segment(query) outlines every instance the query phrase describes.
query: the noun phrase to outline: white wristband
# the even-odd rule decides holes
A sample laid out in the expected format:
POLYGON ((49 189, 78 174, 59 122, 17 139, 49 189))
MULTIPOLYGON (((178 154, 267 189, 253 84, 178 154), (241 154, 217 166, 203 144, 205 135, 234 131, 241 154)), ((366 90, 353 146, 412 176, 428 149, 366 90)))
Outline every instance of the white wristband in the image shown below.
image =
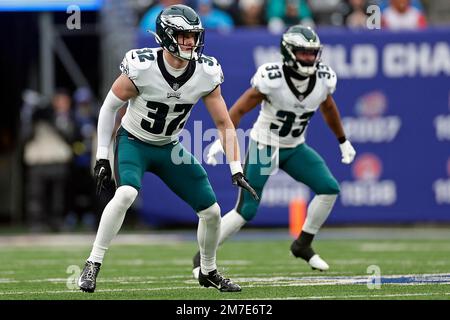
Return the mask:
POLYGON ((99 147, 96 154, 96 158, 97 160, 102 159, 108 159, 109 151, 110 150, 106 147, 99 147))
POLYGON ((240 161, 231 161, 229 165, 230 166, 231 174, 233 175, 239 172, 243 172, 242 166, 240 161))

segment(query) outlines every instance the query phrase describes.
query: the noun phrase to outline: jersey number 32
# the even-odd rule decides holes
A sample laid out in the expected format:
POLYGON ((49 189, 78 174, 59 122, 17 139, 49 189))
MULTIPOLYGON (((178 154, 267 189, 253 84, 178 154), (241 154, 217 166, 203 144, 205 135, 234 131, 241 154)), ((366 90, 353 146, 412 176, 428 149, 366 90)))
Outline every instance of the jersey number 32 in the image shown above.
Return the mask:
MULTIPOLYGON (((146 106, 150 109, 147 116, 154 121, 152 123, 143 118, 141 122, 141 127, 148 132, 156 135, 158 134, 162 134, 164 130, 166 122, 166 118, 168 114, 169 110, 169 106, 163 103, 152 101, 148 101, 146 106)), ((164 136, 171 136, 178 128, 182 128, 184 125, 186 116, 192 108, 194 104, 177 104, 173 107, 175 112, 180 112, 180 114, 171 121, 168 125, 164 136)))

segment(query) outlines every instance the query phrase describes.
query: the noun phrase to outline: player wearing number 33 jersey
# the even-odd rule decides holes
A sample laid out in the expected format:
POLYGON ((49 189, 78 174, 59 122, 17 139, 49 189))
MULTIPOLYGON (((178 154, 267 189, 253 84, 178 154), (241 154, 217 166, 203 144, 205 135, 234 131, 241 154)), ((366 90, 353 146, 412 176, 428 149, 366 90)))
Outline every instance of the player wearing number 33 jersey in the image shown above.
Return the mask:
MULTIPOLYGON (((331 68, 320 61, 322 46, 316 32, 308 27, 297 25, 291 27, 283 34, 280 45, 282 62, 268 63, 260 66, 251 80, 251 86, 235 103, 228 112, 236 128, 242 116, 261 103, 259 115, 250 132, 250 141, 244 168, 244 173, 260 197, 271 171, 277 167, 283 170, 296 180, 310 187, 316 194, 308 206, 307 217, 300 234, 291 246, 292 254, 307 261, 313 269, 328 270, 328 264, 315 253, 311 245, 313 238, 329 215, 339 192, 339 185, 320 155, 305 143, 305 134, 311 118, 319 108, 324 119, 339 141, 342 155, 342 162, 348 164, 352 162, 356 153, 350 142, 346 139, 337 107, 332 97, 337 85, 337 76, 331 68), (269 169, 267 165, 267 155, 271 156, 269 169)), ((260 202, 240 191, 236 207, 223 217, 221 227, 220 244, 237 231, 255 216, 260 202)), ((221 150, 220 141, 215 141, 209 150, 208 163, 216 164, 214 155, 221 150)), ((194 258, 194 275, 198 264, 198 253, 194 258)))
POLYGON ((266 145, 274 145, 283 148, 291 148, 305 142, 305 132, 310 119, 323 101, 335 91, 337 79, 336 75, 331 68, 321 63, 317 64, 317 72, 306 80, 287 67, 280 63, 268 63, 260 66, 251 81, 252 87, 256 89, 267 98, 261 102, 261 109, 258 117, 251 131, 251 138, 256 141, 266 145))
POLYGON ((194 209, 199 218, 197 235, 201 259, 200 285, 228 292, 242 291, 240 286, 225 278, 217 271, 216 256, 221 220, 220 209, 206 173, 195 157, 178 142, 178 137, 186 122, 194 105, 201 98, 217 126, 230 166, 232 184, 245 189, 253 197, 258 198, 255 191, 248 183, 243 173, 235 130, 220 90, 223 77, 220 65, 214 58, 202 55, 204 41, 204 31, 199 16, 189 6, 175 5, 165 8, 157 17, 155 38, 162 48, 145 48, 127 52, 120 66, 122 73, 113 84, 100 110, 98 129, 97 159, 94 171, 98 194, 108 183, 112 174, 108 156, 108 151, 114 126, 116 111, 128 100, 128 107, 116 136, 115 145, 114 168, 117 187, 114 196, 104 209, 94 244, 78 282, 81 290, 92 293, 95 289, 97 276, 106 251, 121 226, 127 211, 135 199, 141 187, 141 181, 145 172, 150 172, 158 176, 170 189, 194 209))

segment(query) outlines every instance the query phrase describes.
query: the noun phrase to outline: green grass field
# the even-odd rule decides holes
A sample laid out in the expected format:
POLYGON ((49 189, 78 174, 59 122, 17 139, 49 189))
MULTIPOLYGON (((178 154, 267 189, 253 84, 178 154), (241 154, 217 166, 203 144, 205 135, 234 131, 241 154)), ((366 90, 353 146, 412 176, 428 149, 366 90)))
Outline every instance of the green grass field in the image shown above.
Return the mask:
POLYGON ((200 287, 191 275, 191 257, 196 251, 195 238, 150 242, 143 244, 127 244, 113 243, 106 257, 99 276, 96 293, 91 294, 82 292, 74 288, 75 279, 92 247, 86 243, 67 245, 60 243, 50 244, 4 244, 0 245, 0 300, 37 299, 61 300, 72 299, 160 299, 168 300, 249 299, 440 299, 450 299, 450 239, 409 239, 404 237, 389 239, 342 239, 338 237, 320 238, 315 243, 315 249, 330 265, 330 270, 322 273, 310 269, 306 263, 291 256, 289 252, 290 238, 263 237, 251 239, 238 239, 227 242, 218 253, 218 269, 243 287, 241 293, 221 293, 214 289, 200 287), (381 288, 372 290, 366 285, 371 274, 366 271, 371 264, 377 266, 381 273, 381 288))

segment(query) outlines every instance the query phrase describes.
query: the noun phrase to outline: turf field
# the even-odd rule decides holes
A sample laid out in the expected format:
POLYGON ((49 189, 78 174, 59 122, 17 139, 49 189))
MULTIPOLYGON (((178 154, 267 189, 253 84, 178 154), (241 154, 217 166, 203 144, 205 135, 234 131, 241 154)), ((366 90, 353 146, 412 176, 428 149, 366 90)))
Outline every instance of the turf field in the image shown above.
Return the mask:
POLYGON ((152 238, 144 235, 123 240, 126 235, 119 236, 107 254, 98 279, 96 292, 92 294, 80 292, 73 284, 90 250, 93 235, 77 236, 78 241, 61 236, 38 238, 0 237, 0 299, 51 299, 162 299, 167 300, 270 299, 450 299, 450 230, 438 229, 439 237, 433 230, 423 233, 411 231, 401 236, 394 230, 369 233, 373 236, 366 237, 367 233, 335 233, 325 230, 315 244, 315 249, 330 265, 330 270, 322 273, 310 269, 306 263, 291 256, 289 252, 290 239, 287 233, 259 233, 245 238, 245 233, 222 246, 218 254, 219 270, 242 286, 243 290, 239 293, 221 293, 214 289, 200 287, 191 275, 191 257, 196 252, 195 231, 182 234, 152 238), (380 276, 375 278, 377 270, 380 276))

